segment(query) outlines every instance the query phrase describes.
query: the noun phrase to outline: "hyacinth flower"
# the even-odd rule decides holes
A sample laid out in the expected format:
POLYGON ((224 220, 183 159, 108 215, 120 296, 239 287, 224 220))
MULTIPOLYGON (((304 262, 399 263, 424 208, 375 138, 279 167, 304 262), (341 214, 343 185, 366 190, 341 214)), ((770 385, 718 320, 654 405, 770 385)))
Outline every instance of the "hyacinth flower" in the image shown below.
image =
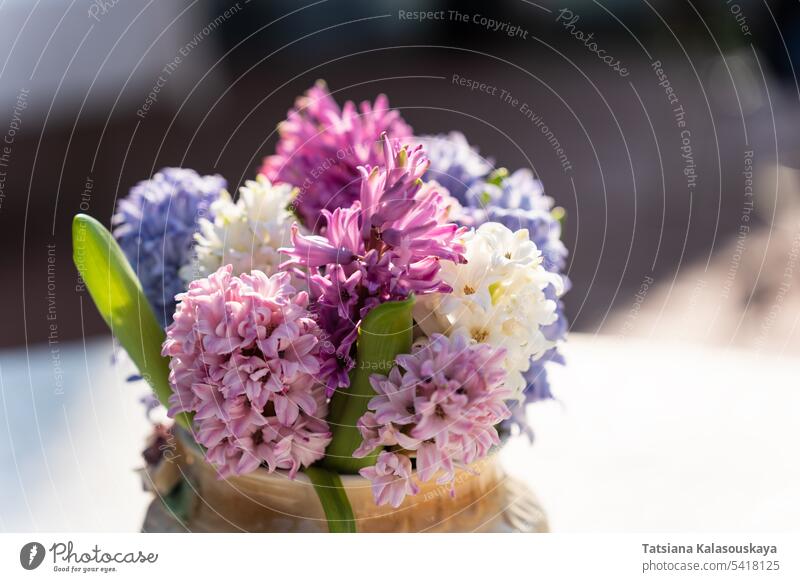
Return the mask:
POLYGON ((545 195, 541 181, 535 179, 532 172, 527 169, 520 169, 509 175, 505 169, 500 169, 492 174, 487 181, 473 183, 466 195, 464 223, 479 225, 486 221, 498 222, 513 230, 527 229, 531 239, 543 253, 545 268, 552 272, 562 272, 566 266, 567 250, 561 240, 561 225, 560 220, 563 216, 563 210, 554 208, 554 200, 545 195))
POLYGON ((206 459, 218 469, 220 477, 248 473, 263 465, 270 471, 287 469, 290 477, 323 457, 331 436, 326 422, 327 406, 323 387, 315 381, 321 365, 320 350, 321 331, 308 309, 309 295, 292 287, 289 273, 279 273, 269 277, 258 270, 236 277, 231 274, 232 268, 229 264, 209 276, 192 282, 187 292, 180 294, 174 321, 167 329, 162 355, 170 357, 170 417, 185 411, 194 414, 195 440, 207 448, 206 459))
POLYGON ((261 174, 254 180, 247 180, 239 190, 239 195, 236 201, 225 191, 210 205, 210 218, 201 218, 198 222, 198 232, 195 236, 196 243, 193 261, 181 268, 181 275, 187 282, 211 274, 224 265, 232 264, 235 276, 257 269, 269 275, 276 273, 283 259, 277 249, 289 243, 290 228, 295 219, 288 209, 294 195, 294 190, 289 184, 272 184, 261 174))
POLYGON ((557 343, 548 337, 548 330, 557 320, 557 303, 548 293, 551 289, 556 299, 564 291, 561 276, 545 270, 541 252, 524 229, 513 231, 500 223, 488 222, 463 236, 466 264, 444 264, 441 274, 442 278, 452 289, 450 293, 428 295, 419 299, 415 307, 414 315, 419 327, 429 335, 443 333, 452 336, 461 335, 478 344, 485 343, 505 351, 506 386, 521 400, 527 387, 525 375, 532 361, 542 358, 557 343))
POLYGON ((505 384, 504 351, 483 343, 472 344, 465 336, 448 337, 434 333, 429 342, 410 354, 399 355, 388 377, 375 374, 369 379, 377 395, 368 404, 369 410, 359 420, 358 425, 363 441, 353 456, 366 456, 379 447, 391 447, 379 454, 375 465, 361 469, 360 474, 371 481, 376 503, 398 507, 406 495, 419 491, 415 479, 424 482, 436 478, 439 483, 453 484, 456 468, 466 466, 486 456, 492 447, 501 443, 495 425, 512 415, 505 402, 514 394, 505 384), (416 477, 412 474, 410 458, 413 454, 416 460, 416 477))
POLYGON ((430 161, 430 166, 425 176, 425 180, 434 180, 448 191, 462 206, 469 204, 467 193, 474 185, 484 182, 493 168, 492 160, 483 158, 474 147, 470 145, 462 133, 454 131, 446 134, 422 136, 416 137, 415 141, 423 146, 430 161))
POLYGON ((330 94, 326 84, 319 81, 299 98, 277 130, 280 135, 275 154, 265 158, 260 172, 271 181, 291 184, 299 189, 293 208, 303 225, 314 232, 321 232, 327 225, 325 221, 320 221, 322 210, 331 212, 340 207, 348 207, 359 198, 361 177, 358 167, 363 166, 377 167, 382 161, 382 135, 387 134, 392 140, 403 141, 411 137, 412 131, 397 111, 390 109, 387 97, 379 94, 373 105, 366 100, 358 107, 350 100, 341 109, 330 94))
POLYGON ((210 204, 219 197, 226 186, 225 180, 220 175, 202 176, 193 170, 178 168, 163 168, 149 180, 142 181, 132 188, 128 196, 119 201, 113 220, 113 233, 126 257, 134 269, 146 297, 163 327, 171 321, 175 306, 175 296, 185 290, 186 286, 179 274, 181 267, 191 260, 193 252, 194 239, 200 217, 208 216, 210 204))
MULTIPOLYGON (((431 165, 426 178, 438 180, 461 205, 455 220, 466 225, 477 227, 486 222, 499 222, 512 230, 527 229, 530 237, 542 253, 544 266, 548 271, 562 275, 565 293, 571 287, 570 281, 563 273, 568 252, 561 240, 561 224, 563 209, 555 208, 553 199, 545 195, 542 184, 529 169, 521 169, 509 174, 503 167, 491 172, 492 162, 481 157, 476 148, 469 144, 463 134, 452 132, 447 135, 426 136, 417 139, 426 145, 431 165)), ((523 373, 526 382, 525 403, 551 398, 545 362, 563 363, 563 358, 555 349, 548 357, 531 361, 529 370, 523 373)), ((552 287, 545 291, 548 298, 556 302, 557 321, 543 328, 546 337, 554 342, 564 339, 568 326, 563 302, 552 287)), ((524 406, 518 405, 514 407, 513 423, 523 432, 530 435, 530 429, 524 421, 524 406)))
POLYGON ((95 219, 78 214, 73 221, 73 260, 101 315, 162 404, 170 408, 176 423, 208 446, 209 462, 216 464, 222 476, 249 471, 265 464, 268 470, 285 469, 293 476, 300 466, 311 481, 324 507, 330 532, 355 532, 353 514, 338 475, 312 464, 323 455, 331 436, 326 422, 327 406, 323 388, 307 379, 318 366, 314 361, 317 348, 306 336, 316 336, 315 322, 306 316, 307 297, 287 285, 288 273, 269 278, 259 273, 233 280, 227 267, 210 279, 195 282, 179 308, 181 322, 170 327, 168 341, 147 301, 137 277, 112 234, 95 219), (269 401, 259 414, 251 402, 263 402, 266 388, 269 401), (241 431, 242 438, 230 440, 227 431, 241 431), (192 377, 201 378, 207 373, 209 382, 194 383, 192 377), (216 389, 216 407, 206 397, 216 389), (271 355, 268 368, 258 354, 271 355), (245 382, 247 386, 244 395, 235 396, 245 382), (242 357, 250 359, 238 373, 242 357), (194 418, 181 410, 196 412, 200 418, 194 418), (285 386, 275 391, 278 377, 285 386), (167 353, 176 355, 174 361, 162 356, 167 353), (255 331, 256 345, 249 345, 255 331), (233 328, 223 323, 237 321, 233 328), (248 421, 256 427, 249 433, 248 421), (226 316, 220 322, 219 313, 224 311, 226 316), (195 430, 202 424, 203 435, 195 430))
POLYGON ((302 235, 295 224, 292 233, 292 246, 281 250, 291 257, 286 266, 299 267, 297 276, 306 278, 318 321, 325 333, 329 349, 321 373, 330 393, 337 388, 349 386, 348 374, 354 365, 352 353, 360 322, 370 310, 382 303, 435 292, 446 293, 451 289, 439 276, 441 262, 463 263, 463 248, 458 239, 467 229, 444 220, 448 212, 444 196, 435 189, 424 188, 421 179, 429 165, 421 147, 397 146, 384 134, 383 139, 385 163, 382 167, 361 167, 360 196, 350 207, 321 211, 325 226, 324 235, 302 235))
MULTIPOLYGON (((561 222, 564 210, 554 207, 553 199, 545 195, 541 181, 536 180, 529 169, 520 169, 509 175, 503 168, 493 173, 486 182, 474 184, 467 194, 469 213, 465 223, 481 224, 484 220, 498 222, 512 229, 527 228, 530 238, 542 252, 544 268, 550 272, 560 274, 564 285, 564 293, 572 286, 569 279, 564 273, 568 252, 561 239, 561 222)), ((524 374, 527 384, 524 403, 529 403, 552 398, 547 372, 547 363, 564 364, 563 356, 554 348, 547 356, 531 362, 530 369, 524 374)), ((563 301, 554 288, 550 287, 545 290, 547 297, 556 303, 556 321, 543 328, 544 336, 557 343, 566 337, 568 324, 563 301)), ((513 424, 524 434, 532 437, 532 431, 525 420, 524 405, 513 406, 513 424)))

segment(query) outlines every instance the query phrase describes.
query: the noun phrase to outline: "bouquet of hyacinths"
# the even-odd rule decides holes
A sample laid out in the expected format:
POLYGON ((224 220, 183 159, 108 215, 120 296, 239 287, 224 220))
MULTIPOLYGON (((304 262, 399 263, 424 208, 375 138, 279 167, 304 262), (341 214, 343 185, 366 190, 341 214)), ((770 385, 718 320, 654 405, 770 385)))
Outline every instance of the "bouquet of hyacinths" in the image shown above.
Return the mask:
POLYGON ((417 137, 384 97, 357 107, 350 101, 340 108, 320 81, 298 100, 280 127, 276 153, 266 158, 255 180, 247 181, 234 198, 220 176, 202 176, 189 169, 166 168, 135 187, 119 204, 110 233, 89 216, 77 215, 74 224, 75 261, 103 317, 170 415, 192 435, 221 479, 260 470, 307 474, 317 490, 333 531, 356 527, 338 475, 359 474, 371 481, 375 503, 396 506, 432 479, 458 495, 454 472, 488 455, 508 433, 531 433, 524 416, 525 403, 550 398, 546 364, 562 361, 557 349, 568 328, 560 298, 570 285, 564 273, 567 252, 559 237, 561 214, 528 169, 510 173, 480 156, 461 134, 417 137))

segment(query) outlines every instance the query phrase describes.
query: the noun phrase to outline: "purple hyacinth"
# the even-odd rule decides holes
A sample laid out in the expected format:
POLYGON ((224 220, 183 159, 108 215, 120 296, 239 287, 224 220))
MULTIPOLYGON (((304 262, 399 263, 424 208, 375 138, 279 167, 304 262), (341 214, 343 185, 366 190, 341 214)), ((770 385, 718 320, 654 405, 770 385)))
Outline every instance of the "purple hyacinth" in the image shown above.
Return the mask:
POLYGON ((359 198, 360 182, 359 166, 378 166, 382 160, 381 137, 385 132, 392 140, 404 141, 411 137, 412 131, 397 111, 390 109, 387 97, 380 94, 372 104, 364 100, 358 109, 352 101, 347 101, 341 109, 330 94, 326 84, 320 80, 295 102, 295 107, 289 111, 287 119, 279 125, 280 138, 276 148, 276 154, 265 158, 260 172, 273 182, 286 182, 300 189, 293 206, 301 221, 310 231, 319 232, 326 226, 320 212, 325 209, 331 212, 340 207, 348 207, 359 198))
POLYGON ((134 186, 127 197, 120 200, 113 218, 113 233, 125 255, 137 274, 145 295, 162 325, 166 326, 170 322, 175 309, 175 296, 185 290, 185 284, 179 275, 179 269, 190 261, 198 219, 209 214, 209 206, 226 186, 225 180, 219 175, 203 176, 191 169, 165 168, 155 174, 152 179, 143 181, 134 186))
POLYGON ((466 229, 446 221, 447 209, 444 196, 438 191, 423 184, 421 179, 428 166, 422 147, 397 147, 384 135, 385 167, 361 167, 360 197, 349 207, 323 211, 324 235, 302 235, 295 224, 292 233, 292 247, 280 250, 291 257, 289 263, 304 268, 297 273, 298 277, 306 277, 317 319, 325 333, 323 351, 327 356, 321 374, 330 391, 349 385, 348 371, 353 367, 352 352, 360 321, 374 306, 387 301, 404 299, 410 295, 450 291, 439 277, 440 260, 463 262, 463 248, 457 239, 466 229))
POLYGON ((482 157, 475 148, 470 145, 462 133, 453 131, 448 134, 431 135, 418 137, 415 141, 423 145, 430 161, 430 166, 425 176, 425 180, 434 180, 444 187, 462 205, 468 205, 467 193, 473 186, 484 181, 493 168, 493 161, 482 157))

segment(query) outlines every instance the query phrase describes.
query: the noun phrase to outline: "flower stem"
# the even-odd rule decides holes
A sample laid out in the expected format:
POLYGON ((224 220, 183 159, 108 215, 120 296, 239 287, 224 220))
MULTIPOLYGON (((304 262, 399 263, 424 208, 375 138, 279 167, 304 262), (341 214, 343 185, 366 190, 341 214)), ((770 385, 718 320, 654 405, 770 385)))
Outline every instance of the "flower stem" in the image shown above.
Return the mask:
POLYGON ((316 465, 305 469, 304 473, 309 477, 319 498, 326 516, 330 533, 356 533, 356 529, 354 515, 343 485, 338 474, 316 465))

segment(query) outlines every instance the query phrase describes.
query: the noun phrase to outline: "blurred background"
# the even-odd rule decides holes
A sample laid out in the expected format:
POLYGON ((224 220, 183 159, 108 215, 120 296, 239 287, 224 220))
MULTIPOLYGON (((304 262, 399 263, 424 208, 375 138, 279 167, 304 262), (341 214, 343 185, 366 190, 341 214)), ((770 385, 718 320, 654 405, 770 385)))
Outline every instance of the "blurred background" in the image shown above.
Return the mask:
MULTIPOLYGON (((737 334, 714 323, 723 340, 745 343, 776 293, 782 271, 782 248, 797 230, 795 172, 800 154, 798 91, 793 58, 800 50, 800 21, 796 2, 692 3, 607 1, 564 4, 580 19, 568 30, 557 3, 527 3, 326 1, 307 6, 292 2, 255 3, 110 1, 33 3, 10 0, 3 4, 0 102, 10 125, 18 102, 23 104, 2 190, 2 268, 10 283, 1 287, 5 304, 14 305, 0 331, 0 346, 45 341, 50 333, 47 319, 48 245, 56 245, 59 340, 105 333, 105 325, 91 309, 81 319, 68 250, 71 216, 82 210, 108 222, 118 197, 163 166, 180 165, 226 176, 232 188, 253 176, 260 160, 274 149, 276 126, 296 98, 318 78, 325 78, 339 101, 371 99, 383 91, 419 134, 460 130, 499 166, 534 168, 551 196, 568 211, 564 240, 572 251, 569 273, 575 286, 566 299, 574 330, 615 332, 614 315, 628 311, 645 277, 654 277, 653 291, 677 292, 746 318, 737 334), (520 113, 499 98, 452 84, 453 73, 506 90, 541 116, 565 152, 571 168, 565 172, 549 138, 520 113), (518 25, 527 39, 456 20, 419 22, 398 17, 399 11, 452 10, 518 25), (745 152, 751 149, 756 194, 744 248, 734 255, 745 202, 745 152), (672 108, 683 106, 697 182, 688 186, 680 132, 672 108), (630 72, 623 78, 572 35, 573 30, 589 34, 630 72), (678 101, 671 105, 651 63, 659 60, 678 101), (722 284, 730 287, 723 305, 715 305, 722 284), (146 112, 149 93, 159 84, 157 99, 146 112), (733 262, 738 263, 731 283, 726 278, 733 262), (759 234, 773 232, 769 245, 759 234), (693 289, 674 288, 687 280, 693 289)), ((650 297, 644 309, 662 301, 650 297)))
MULTIPOLYGON (((798 435, 787 425, 800 417, 794 392, 800 309, 800 86, 800 4, 791 0, 711 2, 647 0, 473 2, 353 0, 287 1, 5 0, 0 5, 0 261, 3 276, 0 375, 8 440, 0 455, 8 503, 0 511, 4 529, 111 527, 107 513, 131 511, 133 524, 142 509, 88 487, 100 479, 106 492, 132 489, 129 467, 147 429, 136 401, 144 390, 124 383, 127 371, 109 366, 112 343, 88 296, 76 289, 77 275, 71 260, 70 227, 73 214, 85 211, 108 224, 118 197, 165 165, 224 175, 232 191, 251 176, 276 143, 275 128, 297 96, 323 77, 338 101, 370 99, 383 92, 419 135, 459 130, 499 166, 532 168, 567 215, 563 240, 571 251, 568 272, 574 286, 565 299, 577 350, 561 394, 583 381, 585 402, 608 402, 633 354, 653 372, 630 379, 631 396, 650 386, 676 393, 663 406, 692 406, 694 396, 683 382, 727 383, 709 394, 694 436, 722 444, 755 414, 759 423, 787 423, 786 431, 761 437, 779 449, 779 472, 759 481, 759 496, 800 482, 789 455, 798 435), (550 133, 499 97, 453 84, 453 74, 488 84, 531 106, 550 133), (76 495, 89 499, 94 510, 71 514, 69 498, 48 495, 53 487, 63 492, 69 475, 76 495), (445 11, 444 19, 424 21, 402 15, 418 11, 445 11), (709 416, 739 414, 716 435, 709 416), (514 35, 487 27, 482 17, 517 27, 514 35), (723 403, 734 394, 745 397, 741 410, 723 403), (652 379, 670 371, 671 387, 652 379), (611 66, 590 47, 591 41, 610 58, 611 66)), ((593 505, 584 488, 573 490, 586 504, 558 500, 566 480, 588 475, 563 472, 540 485, 546 502, 557 505, 565 529, 585 529, 573 508, 593 505)), ((558 438, 542 429, 538 474, 566 452, 563 427, 558 438)), ((584 463, 598 434, 584 433, 573 444, 574 464, 584 463)), ((673 428, 682 422, 678 414, 663 421, 673 428)), ((763 527, 783 527, 784 521, 766 520, 763 527)), ((607 482, 609 495, 620 475, 607 482)))

